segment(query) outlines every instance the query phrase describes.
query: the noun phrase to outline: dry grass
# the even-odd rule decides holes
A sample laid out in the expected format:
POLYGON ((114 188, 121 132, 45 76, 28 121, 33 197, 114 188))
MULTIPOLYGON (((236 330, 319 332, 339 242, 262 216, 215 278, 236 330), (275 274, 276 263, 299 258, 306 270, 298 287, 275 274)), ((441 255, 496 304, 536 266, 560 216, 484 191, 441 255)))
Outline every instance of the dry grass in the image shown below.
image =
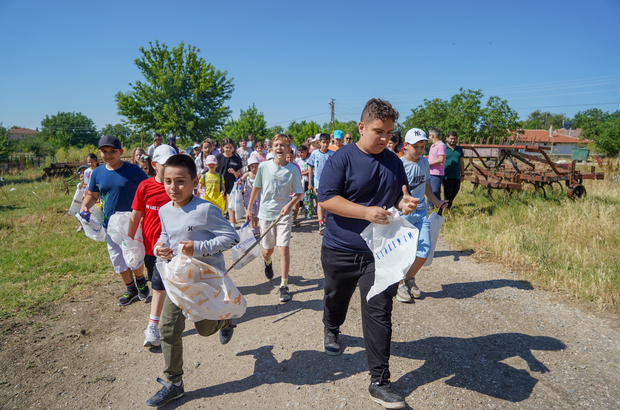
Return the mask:
POLYGON ((501 261, 521 270, 527 278, 541 287, 565 291, 581 299, 593 301, 602 307, 620 304, 620 176, 616 173, 617 162, 604 181, 583 181, 588 193, 584 199, 574 201, 566 197, 565 193, 556 191, 545 198, 535 192, 527 191, 509 196, 500 191, 494 191, 494 201, 489 200, 482 189, 473 194, 470 183, 464 183, 453 210, 447 214, 442 233, 445 239, 463 248, 474 249, 480 257, 501 261))

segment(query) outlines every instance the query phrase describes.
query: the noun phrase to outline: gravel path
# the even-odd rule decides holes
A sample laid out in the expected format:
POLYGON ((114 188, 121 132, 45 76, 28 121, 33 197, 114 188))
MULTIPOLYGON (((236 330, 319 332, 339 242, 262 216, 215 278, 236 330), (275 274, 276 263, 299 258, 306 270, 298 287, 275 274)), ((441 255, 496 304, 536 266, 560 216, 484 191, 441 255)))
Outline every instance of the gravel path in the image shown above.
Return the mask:
MULTIPOLYGON (((617 315, 599 313, 554 294, 537 290, 501 265, 477 263, 469 253, 459 252, 440 241, 432 267, 423 268, 416 279, 424 298, 411 305, 395 302, 391 368, 393 385, 412 409, 571 409, 575 408, 620 409, 620 322, 617 315)), ((294 296, 291 302, 278 303, 279 259, 275 256, 276 279, 266 282, 258 259, 232 275, 250 305, 228 345, 220 345, 217 337, 201 338, 189 323, 184 336, 186 395, 166 408, 201 409, 381 409, 367 397, 368 376, 361 326, 359 294, 354 295, 343 330, 344 354, 333 358, 322 353, 322 271, 319 259, 320 238, 315 221, 305 222, 293 232, 290 288, 294 296)), ((0 409, 50 408, 95 409, 147 408, 143 404, 159 387, 154 378, 162 376, 162 353, 141 347, 149 309, 142 301, 124 309, 115 306, 122 284, 115 278, 90 295, 80 295, 82 301, 66 302, 50 308, 30 324, 2 322, 0 341, 0 409)))

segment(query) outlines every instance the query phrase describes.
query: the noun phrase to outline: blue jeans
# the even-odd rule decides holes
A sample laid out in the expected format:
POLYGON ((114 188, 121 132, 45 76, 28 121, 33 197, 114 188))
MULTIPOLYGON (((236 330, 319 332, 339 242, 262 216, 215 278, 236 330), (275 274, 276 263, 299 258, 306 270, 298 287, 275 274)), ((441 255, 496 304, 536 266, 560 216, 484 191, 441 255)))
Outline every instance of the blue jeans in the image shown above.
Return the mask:
MULTIPOLYGON (((433 193, 437 198, 439 200, 441 200, 441 187, 444 177, 445 176, 434 175, 430 175, 430 177, 429 184, 433 193)), ((435 206, 431 203, 428 204, 431 208, 435 206)))

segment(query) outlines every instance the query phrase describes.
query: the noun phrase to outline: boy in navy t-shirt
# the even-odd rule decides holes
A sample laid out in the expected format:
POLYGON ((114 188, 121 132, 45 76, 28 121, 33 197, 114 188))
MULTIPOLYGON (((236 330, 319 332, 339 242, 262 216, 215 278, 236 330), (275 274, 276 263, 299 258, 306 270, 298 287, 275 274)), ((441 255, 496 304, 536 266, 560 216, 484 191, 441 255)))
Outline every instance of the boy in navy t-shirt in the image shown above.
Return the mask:
POLYGON ((369 392, 372 399, 387 408, 405 408, 405 401, 392 390, 390 385, 389 358, 391 339, 391 315, 393 300, 397 290, 397 283, 367 301, 366 296, 374 283, 375 273, 374 256, 360 234, 370 223, 388 224, 388 209, 394 205, 405 215, 415 210, 418 202, 407 191, 407 177, 402 163, 395 153, 384 149, 390 139, 398 113, 386 100, 370 99, 364 108, 358 128, 361 136, 358 142, 341 147, 326 164, 318 191, 318 200, 327 211, 321 258, 325 277, 324 298, 324 349, 327 354, 338 355, 342 352, 339 340, 339 328, 344 322, 350 300, 358 283, 361 297, 363 332, 371 381, 369 392))
MULTIPOLYGON (((113 135, 105 135, 99 141, 98 147, 104 163, 93 171, 88 188, 88 192, 84 199, 81 209, 82 213, 89 214, 89 210, 99 198, 103 205, 103 225, 106 229, 110 218, 115 212, 130 212, 135 193, 139 184, 149 178, 140 167, 134 164, 123 162, 120 158, 123 152, 120 141, 113 135)), ((118 302, 119 307, 131 304, 137 299, 144 300, 150 295, 147 281, 143 274, 143 265, 132 272, 125 261, 120 246, 113 242, 108 234, 106 240, 110 259, 115 272, 120 274, 126 286, 127 290, 118 302)))

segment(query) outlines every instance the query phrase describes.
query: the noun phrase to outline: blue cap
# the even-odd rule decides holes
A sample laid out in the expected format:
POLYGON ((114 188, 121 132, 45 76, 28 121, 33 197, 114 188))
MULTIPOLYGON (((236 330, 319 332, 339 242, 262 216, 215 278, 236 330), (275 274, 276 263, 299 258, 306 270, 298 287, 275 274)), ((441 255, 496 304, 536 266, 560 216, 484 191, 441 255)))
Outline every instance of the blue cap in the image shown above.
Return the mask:
POLYGON ((340 130, 335 130, 334 133, 334 138, 337 139, 342 139, 343 137, 343 132, 340 130))

